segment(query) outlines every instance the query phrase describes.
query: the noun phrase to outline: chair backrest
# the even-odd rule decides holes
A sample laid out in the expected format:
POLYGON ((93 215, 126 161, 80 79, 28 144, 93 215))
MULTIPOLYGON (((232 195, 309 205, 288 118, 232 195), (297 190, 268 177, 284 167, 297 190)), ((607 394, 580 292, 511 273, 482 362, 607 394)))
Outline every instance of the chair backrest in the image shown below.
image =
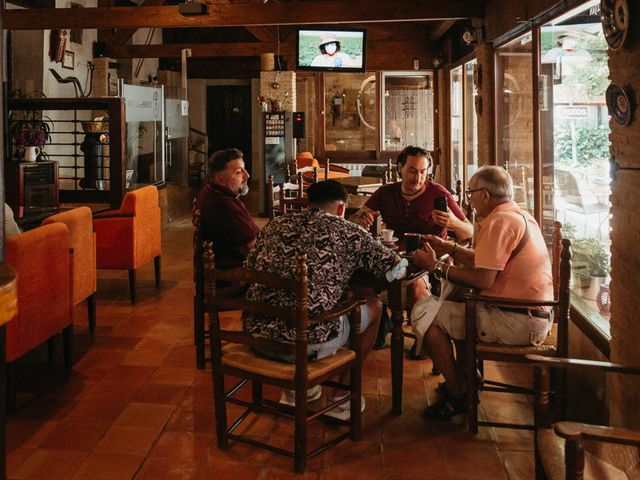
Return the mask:
POLYGON ((7 324, 6 361, 12 361, 39 345, 71 324, 71 264, 69 246, 69 230, 62 222, 41 226, 21 234, 15 235, 7 239, 5 245, 5 261, 17 272, 18 282, 18 316, 7 324))
POLYGON ((161 224, 159 200, 159 196, 157 187, 150 185, 128 192, 123 200, 120 213, 134 215, 134 233, 136 237, 135 248, 136 264, 142 263, 159 255, 161 251, 161 224))
POLYGON ((565 170, 555 169, 554 174, 557 194, 567 203, 573 204, 584 209, 584 200, 578 181, 572 172, 565 170))
MULTIPOLYGON (((285 213, 287 204, 295 205, 296 202, 290 202, 290 200, 301 199, 304 197, 304 185, 302 173, 298 172, 296 176, 298 182, 294 183, 289 182, 278 185, 274 185, 272 175, 269 175, 267 183, 267 213, 270 219, 285 213)), ((306 205, 306 200, 297 202, 306 205)))
POLYGON ((96 292, 96 243, 91 209, 87 207, 79 207, 45 218, 43 225, 54 223, 62 223, 66 225, 69 231, 70 248, 72 249, 72 299, 74 305, 96 292))
MULTIPOLYGON (((308 288, 306 254, 297 255, 294 278, 286 278, 266 272, 252 270, 241 267, 230 269, 220 269, 216 268, 212 242, 204 242, 204 284, 207 309, 210 317, 210 337, 212 344, 213 361, 219 360, 221 353, 221 342, 242 343, 258 349, 267 350, 297 358, 307 358, 308 336, 308 315, 307 306, 308 288), (222 329, 218 313, 231 310, 240 310, 247 313, 276 317, 286 321, 289 328, 295 328, 296 338, 294 344, 255 336, 236 330, 222 329), (248 301, 244 296, 238 298, 236 289, 217 288, 217 281, 263 285, 269 288, 287 290, 293 293, 296 298, 294 308, 276 306, 266 303, 248 301)), ((306 368, 306 359, 302 366, 306 368)))

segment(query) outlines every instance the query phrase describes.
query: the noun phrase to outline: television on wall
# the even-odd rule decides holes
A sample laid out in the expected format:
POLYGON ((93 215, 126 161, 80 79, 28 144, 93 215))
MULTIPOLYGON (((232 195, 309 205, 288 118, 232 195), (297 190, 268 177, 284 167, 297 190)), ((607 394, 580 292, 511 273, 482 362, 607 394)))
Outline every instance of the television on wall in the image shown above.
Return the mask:
POLYGON ((365 72, 366 47, 366 30, 345 28, 338 29, 318 28, 300 28, 297 33, 297 70, 316 71, 365 72))

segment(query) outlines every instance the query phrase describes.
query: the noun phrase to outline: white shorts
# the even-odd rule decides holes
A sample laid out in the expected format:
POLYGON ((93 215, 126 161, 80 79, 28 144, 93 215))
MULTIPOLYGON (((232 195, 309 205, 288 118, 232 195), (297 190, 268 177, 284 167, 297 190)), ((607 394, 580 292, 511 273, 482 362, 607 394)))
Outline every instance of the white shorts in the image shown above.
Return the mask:
MULTIPOLYGON (((308 345, 308 353, 311 358, 316 351, 317 353, 316 359, 319 359, 333 355, 348 342, 350 333, 350 324, 348 315, 344 315, 340 317, 341 324, 339 333, 337 337, 328 341, 320 343, 308 345)), ((367 329, 370 323, 370 314, 368 306, 364 304, 360 306, 361 320, 360 322, 361 326, 360 330, 362 332, 367 329)))
MULTIPOLYGON (((497 307, 477 304, 477 334, 479 339, 484 342, 492 342, 510 345, 538 345, 544 342, 551 328, 553 321, 553 314, 549 319, 541 318, 527 314, 504 311, 497 307)), ((458 340, 465 340, 465 303, 444 301, 437 314, 437 321, 440 327, 452 338, 458 340)))

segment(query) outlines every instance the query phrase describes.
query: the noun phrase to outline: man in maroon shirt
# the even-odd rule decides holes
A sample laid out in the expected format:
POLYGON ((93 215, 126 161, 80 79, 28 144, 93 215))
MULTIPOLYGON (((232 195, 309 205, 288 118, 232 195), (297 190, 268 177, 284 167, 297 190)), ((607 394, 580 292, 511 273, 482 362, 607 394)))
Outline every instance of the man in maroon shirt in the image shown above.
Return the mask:
MULTIPOLYGON (((360 210, 349 219, 368 229, 370 228, 376 215, 380 214, 387 228, 394 230, 394 235, 398 236, 410 233, 431 234, 446 238, 448 230, 452 230, 459 241, 471 238, 473 234, 473 225, 469 222, 448 190, 441 185, 427 180, 430 159, 427 151, 419 147, 408 146, 398 154, 397 165, 402 181, 386 185, 378 189, 360 210), (434 199, 442 196, 446 201, 446 211, 434 209, 434 199)), ((414 282, 409 289, 410 304, 430 295, 429 288, 425 282, 414 282)), ((376 349, 384 347, 386 333, 391 323, 387 321, 381 323, 376 349)), ((423 358, 427 355, 412 351, 411 358, 423 358)))
POLYGON ((200 226, 203 240, 209 240, 213 242, 216 262, 235 263, 243 261, 256 240, 259 230, 239 197, 247 194, 249 189, 248 185, 249 173, 244 169, 243 153, 235 148, 227 148, 213 153, 208 160, 209 181, 197 195, 197 207, 200 211, 200 226))

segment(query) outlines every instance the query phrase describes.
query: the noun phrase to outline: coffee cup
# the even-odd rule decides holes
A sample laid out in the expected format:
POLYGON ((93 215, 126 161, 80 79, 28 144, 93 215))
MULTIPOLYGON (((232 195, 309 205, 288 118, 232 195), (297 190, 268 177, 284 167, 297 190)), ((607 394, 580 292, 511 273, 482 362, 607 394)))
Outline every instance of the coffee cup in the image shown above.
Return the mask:
POLYGON ((393 238, 394 229, 382 229, 381 232, 381 236, 383 241, 387 242, 391 242, 393 238))
POLYGON ((406 233, 404 237, 405 239, 405 245, 406 253, 410 253, 420 248, 421 244, 421 234, 417 233, 406 233))

